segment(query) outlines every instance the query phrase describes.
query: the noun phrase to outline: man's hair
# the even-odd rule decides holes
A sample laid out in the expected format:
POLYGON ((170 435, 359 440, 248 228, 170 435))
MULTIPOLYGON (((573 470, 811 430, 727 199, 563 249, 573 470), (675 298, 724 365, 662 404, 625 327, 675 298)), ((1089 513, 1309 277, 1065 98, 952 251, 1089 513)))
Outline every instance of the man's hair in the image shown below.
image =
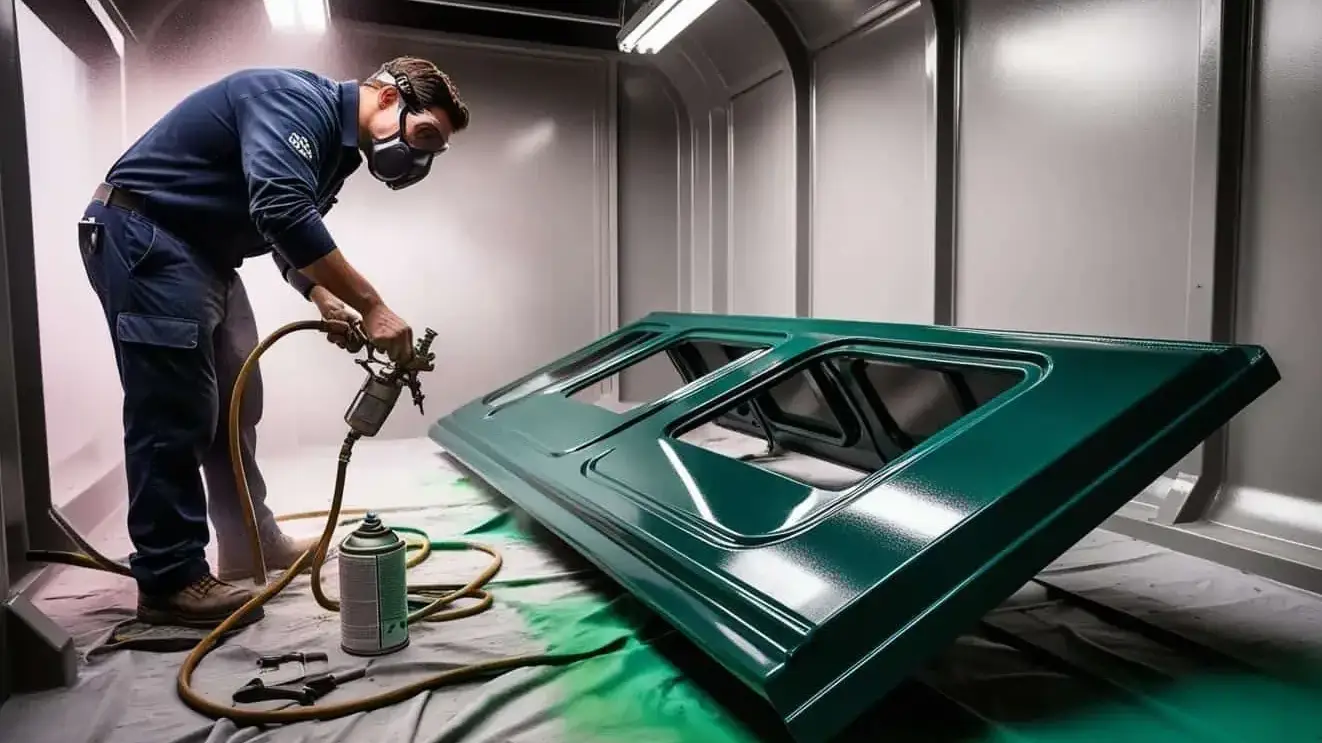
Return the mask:
POLYGON ((378 69, 365 83, 372 87, 379 87, 384 83, 376 78, 383 73, 391 75, 400 89, 405 105, 409 107, 421 108, 438 107, 446 113, 455 131, 462 131, 468 127, 470 120, 469 111, 450 77, 430 61, 421 58, 405 56, 391 60, 378 69))

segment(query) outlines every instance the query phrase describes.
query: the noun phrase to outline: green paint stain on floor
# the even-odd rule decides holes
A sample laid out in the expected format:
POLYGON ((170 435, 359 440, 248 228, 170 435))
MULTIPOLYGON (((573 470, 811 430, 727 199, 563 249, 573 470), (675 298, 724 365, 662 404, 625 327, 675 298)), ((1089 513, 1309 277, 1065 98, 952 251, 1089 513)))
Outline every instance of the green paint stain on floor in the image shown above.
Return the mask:
POLYGON ((623 636, 629 639, 622 650, 557 670, 556 684, 564 703, 562 719, 567 740, 584 743, 627 740, 631 743, 755 743, 756 738, 697 687, 672 663, 638 636, 652 616, 632 598, 625 596, 608 601, 594 597, 578 597, 549 604, 523 602, 506 597, 504 602, 518 610, 535 634, 547 644, 549 652, 580 652, 600 647, 623 636))
MULTIPOLYGON (((754 743, 760 739, 650 644, 644 633, 655 633, 658 626, 647 609, 627 595, 611 600, 589 595, 551 603, 521 601, 515 592, 503 593, 502 601, 519 612, 533 634, 546 643, 548 652, 584 652, 625 636, 624 649, 556 671, 555 682, 561 701, 566 740, 590 743, 627 740, 631 743, 754 743)), ((1242 675, 1196 676, 1177 679, 1121 702, 1091 704, 1049 718, 990 724, 980 732, 963 736, 937 733, 946 727, 943 721, 903 719, 903 709, 861 737, 850 737, 849 743, 914 739, 914 734, 927 730, 920 739, 936 743, 1170 743, 1181 740, 1196 743, 1322 743, 1322 689, 1312 684, 1299 684, 1247 673, 1242 675)))
POLYGON ((434 487, 454 485, 469 485, 469 477, 457 475, 451 472, 442 470, 435 472, 429 472, 422 475, 419 479, 419 484, 424 487, 434 487))
POLYGON ((452 473, 428 474, 419 480, 419 484, 430 493, 434 493, 437 499, 435 504, 449 507, 462 506, 492 506, 491 496, 468 477, 456 475, 452 473))
MULTIPOLYGON (((514 585, 501 588, 498 601, 516 610, 549 652, 586 652, 626 637, 622 650, 550 671, 560 700, 559 713, 566 740, 582 743, 758 743, 760 738, 650 643, 660 625, 643 605, 627 594, 613 598, 587 593, 551 602, 523 600, 514 585)), ((1296 667, 1288 672, 1298 683, 1251 673, 1184 677, 1115 702, 1097 702, 1039 719, 989 723, 978 732, 961 735, 948 730, 946 721, 906 717, 899 708, 850 743, 896 740, 920 740, 926 743, 1214 743, 1322 743, 1322 674, 1296 667)), ((467 534, 533 540, 516 513, 507 508, 470 530, 467 534)))
POLYGON ((517 513, 511 509, 506 509, 499 512, 466 531, 464 535, 475 537, 497 538, 513 541, 529 541, 530 537, 521 527, 518 521, 517 513))

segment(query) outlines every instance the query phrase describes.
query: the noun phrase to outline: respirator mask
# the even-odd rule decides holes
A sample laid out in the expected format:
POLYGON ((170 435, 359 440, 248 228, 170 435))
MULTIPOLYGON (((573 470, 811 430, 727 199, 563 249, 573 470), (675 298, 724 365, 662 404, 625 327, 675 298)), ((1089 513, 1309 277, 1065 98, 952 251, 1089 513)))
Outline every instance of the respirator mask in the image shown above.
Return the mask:
POLYGON ((416 149, 405 141, 406 124, 408 113, 422 111, 415 96, 410 82, 406 76, 396 77, 387 72, 382 72, 373 78, 383 83, 395 87, 399 92, 399 127, 395 134, 385 138, 374 138, 367 154, 368 171, 394 191, 416 184, 428 175, 434 156, 448 148, 448 142, 438 153, 416 149))

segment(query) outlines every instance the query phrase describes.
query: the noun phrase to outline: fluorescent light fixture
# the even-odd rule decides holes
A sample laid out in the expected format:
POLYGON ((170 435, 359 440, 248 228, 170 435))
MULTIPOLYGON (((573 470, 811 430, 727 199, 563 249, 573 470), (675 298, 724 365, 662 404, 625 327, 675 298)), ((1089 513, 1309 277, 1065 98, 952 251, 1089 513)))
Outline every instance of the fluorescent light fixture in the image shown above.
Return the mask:
POLYGON ((264 0, 267 14, 273 28, 281 32, 300 31, 319 34, 326 31, 328 24, 328 12, 325 0, 264 0))
POLYGON ((634 28, 627 32, 619 42, 620 51, 648 54, 656 52, 663 48, 714 5, 717 0, 661 0, 650 8, 634 28))
POLYGON ((485 0, 410 0, 414 2, 470 10, 484 11, 557 21, 563 21, 613 27, 617 28, 621 25, 617 19, 557 10, 539 10, 485 0))

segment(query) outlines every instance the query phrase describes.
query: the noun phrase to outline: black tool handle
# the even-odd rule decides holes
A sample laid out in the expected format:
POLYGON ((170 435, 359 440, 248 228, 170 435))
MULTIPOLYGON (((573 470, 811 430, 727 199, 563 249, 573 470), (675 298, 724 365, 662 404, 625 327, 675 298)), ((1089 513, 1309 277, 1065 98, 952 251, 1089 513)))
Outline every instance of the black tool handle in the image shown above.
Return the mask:
POLYGON ((309 677, 305 680, 303 690, 308 697, 314 700, 319 699, 345 683, 362 678, 366 675, 366 668, 361 668, 346 673, 338 674, 324 673, 309 677))
POLYGON ((258 658, 257 665, 261 668, 277 668, 285 662, 300 662, 305 664, 313 662, 328 662, 328 654, 320 652, 295 652, 281 655, 262 656, 258 658))
POLYGON ((360 668, 346 673, 336 675, 336 680, 338 684, 343 684, 351 681, 360 679, 366 677, 366 668, 360 668))
POLYGON ((237 704, 243 704, 282 700, 293 701, 304 705, 309 704, 307 689, 292 689, 276 687, 267 687, 258 679, 254 679, 234 693, 232 699, 237 704))

